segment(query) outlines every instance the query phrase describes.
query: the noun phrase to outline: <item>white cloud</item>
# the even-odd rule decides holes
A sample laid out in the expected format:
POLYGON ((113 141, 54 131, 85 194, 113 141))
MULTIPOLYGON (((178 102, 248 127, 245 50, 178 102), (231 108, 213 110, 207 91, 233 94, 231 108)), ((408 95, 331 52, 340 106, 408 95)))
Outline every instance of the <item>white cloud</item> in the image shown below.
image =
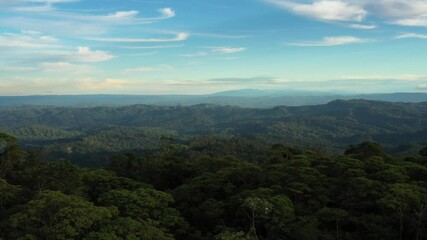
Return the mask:
POLYGON ((341 21, 354 21, 359 22, 363 21, 367 14, 367 11, 360 6, 355 4, 351 4, 349 1, 331 0, 317 0, 310 4, 299 3, 291 1, 285 0, 266 0, 266 1, 293 12, 296 14, 318 19, 322 20, 341 21))
MULTIPOLYGON (((303 1, 293 0, 263 0, 265 1, 292 12, 296 14, 320 20, 341 21, 362 22, 369 16, 373 16, 378 19, 382 19, 387 23, 408 26, 427 27, 427 1, 423 0, 336 0, 306 0, 301 3, 303 1)), ((372 25, 355 24, 348 27, 364 29, 372 29, 372 25)))
POLYGON ((82 14, 73 12, 57 11, 53 11, 49 13, 46 13, 46 15, 56 17, 63 19, 71 19, 77 21, 84 21, 88 20, 98 23, 107 23, 111 24, 115 23, 120 24, 144 24, 175 17, 176 15, 175 11, 171 8, 164 8, 158 10, 160 14, 159 16, 142 18, 138 16, 140 12, 136 10, 122 11, 113 12, 106 15, 96 15, 82 14))
POLYGON ((427 79, 427 75, 419 74, 408 74, 392 75, 376 74, 373 74, 369 75, 362 75, 344 76, 339 79, 348 80, 387 80, 406 81, 418 81, 427 79))
POLYGON ((361 5, 371 13, 381 17, 390 18, 410 18, 416 16, 421 16, 427 14, 427 1, 423 0, 374 0, 376 1, 368 0, 361 0, 357 1, 353 0, 344 0, 349 1, 357 2, 361 5))
POLYGON ((36 71, 37 69, 38 68, 31 67, 27 67, 11 66, 0 66, 0 71, 5 72, 27 72, 36 71))
POLYGON ((229 34, 211 33, 195 32, 191 32, 192 37, 193 35, 198 37, 209 38, 226 39, 242 39, 251 38, 254 36, 250 35, 239 35, 229 34))
POLYGON ((191 54, 182 55, 182 56, 189 57, 199 57, 215 55, 228 54, 232 54, 245 51, 246 49, 247 48, 237 47, 212 47, 211 50, 207 51, 203 51, 191 54))
POLYGON ((119 20, 130 19, 135 17, 140 13, 137 11, 131 10, 133 11, 120 11, 104 16, 87 16, 95 20, 111 20, 115 21, 119 20))
POLYGON ((176 16, 176 15, 175 11, 171 8, 163 8, 158 10, 161 14, 161 18, 167 19, 168 18, 172 18, 176 16))
POLYGON ((59 45, 57 39, 49 36, 45 36, 41 35, 31 36, 19 34, 6 34, 4 35, 0 35, 0 48, 3 54, 0 55, 0 60, 7 61, 19 61, 20 63, 35 64, 33 63, 40 64, 44 62, 57 62, 61 63, 68 62, 100 62, 107 61, 115 57, 108 52, 99 50, 93 50, 89 47, 78 47, 74 50, 70 50, 70 46, 59 45))
POLYGON ((25 12, 30 12, 37 13, 48 12, 54 10, 54 9, 51 4, 45 4, 47 5, 33 6, 15 7, 11 9, 12 11, 25 12))
POLYGON ((324 37, 322 41, 316 42, 304 42, 288 43, 288 45, 298 46, 305 47, 318 47, 335 46, 352 44, 369 42, 369 40, 365 39, 363 39, 351 36, 338 36, 336 37, 324 37))
POLYGON ((417 87, 417 88, 423 90, 427 90, 427 84, 422 84, 417 87))
POLYGON ((356 24, 352 24, 348 26, 355 29, 362 29, 367 30, 376 29, 377 27, 376 25, 372 25, 356 24))
POLYGON ((419 27, 427 27, 427 16, 418 16, 420 17, 409 18, 399 19, 391 22, 398 25, 408 26, 419 27))
POLYGON ((107 52, 102 51, 98 50, 92 50, 88 47, 77 47, 77 52, 69 53, 67 58, 71 61, 80 62, 100 62, 109 60, 113 58, 114 56, 107 52))
POLYGON ((101 15, 101 14, 96 15, 94 14, 84 14, 68 11, 51 11, 43 13, 43 15, 56 19, 62 22, 67 20, 87 24, 130 24, 142 20, 137 17, 140 11, 132 10, 128 11, 118 11, 106 14, 101 15))
POLYGON ((22 34, 29 35, 40 35, 41 33, 41 32, 30 30, 22 30, 22 32, 21 30, 22 34))
POLYGON ((126 49, 156 49, 173 48, 177 48, 185 46, 183 45, 160 45, 156 46, 123 46, 119 48, 126 49))
POLYGON ((93 71, 93 69, 91 66, 74 64, 67 62, 46 62, 41 64, 42 67, 44 72, 49 73, 53 73, 80 74, 85 73, 85 74, 93 71))
POLYGON ((73 2, 77 2, 80 0, 17 0, 17 2, 25 2, 42 3, 66 3, 73 2))
POLYGON ((15 1, 0 0, 0 4, 7 5, 13 5, 17 6, 10 9, 10 10, 20 12, 29 12, 40 13, 53 11, 56 9, 51 5, 58 3, 65 3, 76 2, 79 0, 13 0, 15 1))
POLYGON ((10 28, 19 29, 30 29, 33 31, 41 32, 58 36, 58 35, 80 37, 83 35, 86 36, 97 35, 106 33, 110 29, 111 25, 104 25, 91 21, 87 21, 83 24, 78 20, 72 20, 56 19, 52 20, 51 18, 31 18, 28 16, 24 17, 20 17, 2 18, 1 22, 2 26, 6 26, 10 28))
POLYGON ((137 53, 123 54, 120 56, 135 56, 133 57, 137 56, 139 57, 140 56, 152 56, 158 54, 158 52, 157 51, 153 51, 151 52, 147 52, 137 53))
POLYGON ((173 67, 169 65, 156 65, 158 66, 150 67, 142 67, 132 68, 128 68, 123 71, 125 73, 142 73, 157 72, 161 72, 173 70, 173 67))
POLYGON ((238 57, 224 57, 222 58, 217 58, 217 60, 226 61, 234 60, 241 59, 238 57))
POLYGON ((77 81, 76 86, 82 89, 109 89, 122 88, 129 84, 127 80, 118 79, 114 79, 96 80, 89 78, 77 81))
POLYGON ((405 34, 401 34, 395 37, 397 39, 416 38, 419 39, 427 39, 427 35, 423 34, 411 33, 403 33, 405 34))
POLYGON ((59 40, 55 38, 50 36, 34 36, 26 34, 4 33, 6 34, 0 35, 0 47, 13 48, 46 48, 59 47, 55 45, 58 41, 59 40))
POLYGON ((178 33, 175 37, 171 38, 87 38, 86 40, 96 41, 107 42, 112 42, 133 43, 154 43, 175 42, 184 41, 189 38, 189 34, 184 32, 180 32, 182 33, 178 33))

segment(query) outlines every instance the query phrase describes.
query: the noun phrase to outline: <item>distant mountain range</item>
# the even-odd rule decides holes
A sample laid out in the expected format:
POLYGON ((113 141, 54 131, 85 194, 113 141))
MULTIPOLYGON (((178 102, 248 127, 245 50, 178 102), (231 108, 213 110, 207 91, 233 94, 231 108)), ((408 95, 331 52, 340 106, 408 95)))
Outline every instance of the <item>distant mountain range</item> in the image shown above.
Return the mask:
POLYGON ((68 106, 82 107, 105 106, 124 106, 140 104, 167 106, 188 106, 200 104, 213 104, 225 106, 226 105, 255 108, 269 108, 279 106, 294 106, 315 105, 324 104, 337 99, 344 100, 362 99, 369 100, 396 102, 423 102, 427 101, 427 93, 392 93, 370 94, 339 94, 331 92, 290 91, 259 90, 254 89, 245 89, 241 90, 229 91, 206 95, 68 95, 24 96, 0 96, 0 106, 35 105, 68 106))

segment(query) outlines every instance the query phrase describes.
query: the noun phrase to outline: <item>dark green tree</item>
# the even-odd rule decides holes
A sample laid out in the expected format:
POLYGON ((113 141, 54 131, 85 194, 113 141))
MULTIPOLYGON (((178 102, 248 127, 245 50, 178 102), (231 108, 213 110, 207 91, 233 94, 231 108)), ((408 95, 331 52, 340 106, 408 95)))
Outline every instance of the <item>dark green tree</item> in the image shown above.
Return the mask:
POLYGON ((114 207, 108 208, 95 206, 91 203, 77 197, 65 195, 59 192, 51 191, 45 191, 37 195, 35 199, 30 201, 22 206, 22 210, 12 215, 8 220, 10 228, 8 234, 10 239, 35 239, 58 240, 81 239, 89 232, 94 230, 97 226, 110 219, 116 216, 118 212, 114 207))

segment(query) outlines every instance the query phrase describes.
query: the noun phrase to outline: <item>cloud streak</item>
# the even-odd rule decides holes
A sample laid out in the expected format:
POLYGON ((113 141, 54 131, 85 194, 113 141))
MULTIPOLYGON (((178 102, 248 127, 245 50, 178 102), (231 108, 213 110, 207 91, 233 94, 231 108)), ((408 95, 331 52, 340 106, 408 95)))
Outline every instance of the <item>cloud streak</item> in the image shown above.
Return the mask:
POLYGON ((25 34, 6 33, 2 35, 0 35, 0 47, 13 48, 45 48, 60 47, 56 45, 58 41, 59 40, 55 38, 50 36, 36 36, 25 34))
POLYGON ((168 65, 156 65, 158 66, 150 67, 144 67, 128 68, 123 71, 123 72, 127 74, 132 73, 144 73, 155 72, 159 72, 170 71, 174 69, 172 66, 168 65))
POLYGON ((345 76, 341 77, 341 79, 346 80, 383 80, 390 81, 388 80, 403 81, 418 81, 427 79, 427 75, 423 74, 410 74, 390 75, 378 74, 374 74, 372 75, 361 75, 345 76))
POLYGON ((89 78, 78 81, 76 84, 76 86, 82 89, 87 89, 91 90, 98 89, 109 89, 122 88, 129 84, 127 80, 117 79, 111 79, 97 80, 89 78))
POLYGON ((178 33, 175 37, 169 38, 85 38, 85 40, 95 41, 104 42, 108 42, 127 43, 158 43, 177 42, 184 41, 188 39, 190 34, 183 32, 180 33, 178 33))
POLYGON ((215 55, 232 54, 242 52, 247 50, 246 48, 240 47, 212 47, 211 50, 207 51, 202 51, 191 54, 186 54, 181 56, 188 57, 201 57, 215 55))
POLYGON ((368 30, 375 29, 378 27, 376 25, 372 25, 356 24, 352 24, 348 26, 351 28, 358 29, 368 30))
POLYGON ((217 84, 269 84, 267 85, 274 84, 280 84, 284 83, 284 81, 280 81, 276 78, 275 77, 261 76, 257 76, 259 77, 239 78, 219 78, 211 79, 207 80, 207 82, 217 84))
POLYGON ((371 40, 363 39, 351 36, 339 36, 337 37, 324 37, 322 41, 314 42, 300 42, 288 43, 288 45, 303 47, 321 47, 336 46, 352 44, 356 44, 369 42, 371 40))
POLYGON ((410 38, 421 39, 427 39, 427 35, 414 33, 403 33, 405 34, 401 34, 395 37, 397 39, 406 39, 410 38))

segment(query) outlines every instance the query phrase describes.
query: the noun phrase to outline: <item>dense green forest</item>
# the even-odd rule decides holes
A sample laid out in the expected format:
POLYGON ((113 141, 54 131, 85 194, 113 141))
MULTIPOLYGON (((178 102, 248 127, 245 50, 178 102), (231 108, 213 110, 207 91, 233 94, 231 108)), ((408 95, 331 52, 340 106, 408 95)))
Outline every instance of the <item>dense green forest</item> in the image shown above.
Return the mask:
POLYGON ((0 109, 0 129, 18 138, 25 149, 43 149, 42 154, 45 159, 66 158, 73 162, 89 166, 102 165, 109 160, 111 153, 132 151, 136 153, 151 151, 171 142, 184 143, 200 136, 235 137, 244 138, 256 145, 270 145, 276 143, 301 148, 339 153, 343 152, 350 143, 369 141, 381 143, 387 153, 400 154, 406 156, 415 156, 420 148, 427 144, 427 103, 396 103, 360 100, 345 101, 337 100, 324 105, 296 107, 278 107, 267 109, 245 108, 229 106, 205 105, 185 106, 162 106, 138 105, 119 107, 93 107, 89 108, 34 106, 4 107, 0 109))
MULTIPOLYGON (((427 240, 427 147, 419 149, 419 155, 415 157, 394 156, 385 153, 381 145, 371 141, 349 146, 342 154, 330 154, 320 151, 293 148, 282 144, 256 144, 244 138, 199 137, 181 143, 163 138, 158 148, 140 155, 126 154, 113 155, 105 168, 83 168, 72 164, 65 160, 46 161, 37 151, 26 152, 20 147, 17 139, 5 134, 0 134, 0 239, 54 240, 69 239, 190 240, 273 240, 288 239, 303 240, 307 239, 390 240, 427 240)), ((73 136, 80 134, 71 130, 61 135, 73 136)))

